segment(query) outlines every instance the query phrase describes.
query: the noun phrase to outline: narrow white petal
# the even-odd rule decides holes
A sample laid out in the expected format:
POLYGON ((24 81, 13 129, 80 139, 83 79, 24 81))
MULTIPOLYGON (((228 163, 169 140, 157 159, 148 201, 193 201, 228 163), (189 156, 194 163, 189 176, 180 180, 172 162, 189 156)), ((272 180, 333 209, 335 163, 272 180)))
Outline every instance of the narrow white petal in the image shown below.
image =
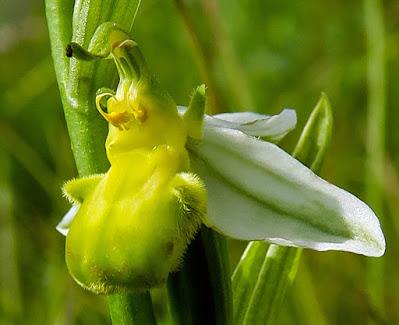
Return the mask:
MULTIPOLYGON (((227 128, 241 131, 248 135, 265 138, 267 140, 273 142, 278 142, 289 132, 295 128, 297 121, 296 111, 292 109, 284 109, 279 115, 266 115, 250 112, 226 113, 214 115, 206 115, 205 117, 204 124, 210 126, 227 128)), ((188 107, 178 106, 179 115, 183 116, 188 107)))
POLYGON ((69 228, 79 209, 79 205, 73 205, 58 224, 56 227, 57 231, 61 233, 62 235, 67 236, 69 229, 69 228))
POLYGON ((189 142, 189 149, 192 154, 193 167, 205 181, 209 194, 209 207, 208 225, 231 237, 246 240, 264 240, 281 245, 305 247, 320 250, 344 250, 371 256, 381 256, 385 249, 385 242, 378 219, 369 207, 353 195, 323 180, 306 167, 272 143, 261 141, 234 129, 220 128, 206 124, 204 130, 204 137, 201 142, 189 142))
POLYGON ((295 128, 297 120, 295 111, 291 109, 284 109, 280 114, 272 116, 264 115, 250 112, 228 113, 221 114, 205 117, 205 123, 215 126, 238 130, 252 136, 263 137, 271 141, 276 142, 282 139, 290 131, 295 128))

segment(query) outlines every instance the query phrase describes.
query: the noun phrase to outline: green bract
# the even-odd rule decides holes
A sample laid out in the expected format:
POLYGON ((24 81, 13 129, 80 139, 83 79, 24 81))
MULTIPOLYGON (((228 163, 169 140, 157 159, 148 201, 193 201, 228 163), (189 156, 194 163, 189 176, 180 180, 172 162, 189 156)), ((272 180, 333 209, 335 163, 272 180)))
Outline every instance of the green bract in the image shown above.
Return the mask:
POLYGON ((64 192, 74 205, 57 228, 66 235, 66 258, 69 270, 76 281, 86 288, 98 293, 110 293, 126 290, 147 289, 164 283, 169 273, 176 270, 188 244, 202 223, 234 238, 249 240, 264 240, 278 244, 324 250, 343 250, 371 256, 381 256, 385 249, 385 241, 377 218, 370 208, 353 195, 323 180, 273 143, 280 139, 296 125, 296 116, 294 110, 285 110, 277 116, 268 116, 252 113, 239 113, 204 116, 206 100, 204 85, 196 89, 188 109, 182 107, 178 109, 171 98, 152 77, 136 44, 114 24, 108 23, 100 26, 93 38, 88 53, 75 43, 68 47, 68 54, 81 59, 112 58, 117 66, 120 78, 117 90, 100 90, 96 102, 100 112, 109 122, 109 131, 106 143, 107 155, 111 165, 107 173, 70 181, 65 184, 64 192))

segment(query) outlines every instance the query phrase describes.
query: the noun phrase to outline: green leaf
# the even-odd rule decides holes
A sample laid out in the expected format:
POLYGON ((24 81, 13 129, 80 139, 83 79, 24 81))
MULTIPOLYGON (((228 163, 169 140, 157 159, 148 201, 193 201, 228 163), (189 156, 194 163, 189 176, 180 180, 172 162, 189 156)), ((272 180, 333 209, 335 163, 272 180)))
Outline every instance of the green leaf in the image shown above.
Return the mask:
MULTIPOLYGON (((233 314, 234 324, 242 324, 246 315, 245 311, 248 309, 249 303, 256 286, 266 255, 268 246, 264 241, 252 241, 247 246, 232 276, 232 288, 233 294, 234 316, 233 314)), ((265 309, 263 305, 261 309, 265 309)))
POLYGON ((305 126, 300 138, 294 151, 293 156, 316 173, 320 172, 321 165, 330 142, 331 136, 332 134, 333 120, 331 108, 327 96, 323 93, 320 99, 311 114, 305 126))

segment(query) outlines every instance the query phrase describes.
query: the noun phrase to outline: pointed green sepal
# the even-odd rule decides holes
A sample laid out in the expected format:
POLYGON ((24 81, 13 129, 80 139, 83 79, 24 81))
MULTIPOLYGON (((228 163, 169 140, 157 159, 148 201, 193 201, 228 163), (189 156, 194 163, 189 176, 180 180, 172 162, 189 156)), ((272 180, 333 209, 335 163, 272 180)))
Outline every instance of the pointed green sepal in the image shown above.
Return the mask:
POLYGON ((75 179, 73 179, 68 181, 64 184, 63 189, 63 193, 68 200, 73 204, 77 205, 81 204, 84 200, 95 188, 104 176, 104 174, 97 174, 89 176, 75 179))
POLYGON ((311 169, 317 173, 319 171, 332 135, 333 118, 330 104, 327 95, 323 93, 322 94, 316 106, 312 112, 306 124, 296 147, 294 151, 293 156, 311 169))
POLYGON ((183 116, 183 120, 185 121, 187 128, 189 136, 195 139, 201 139, 203 133, 202 128, 203 130, 203 121, 206 108, 207 101, 206 92, 206 88, 204 84, 202 84, 194 90, 190 103, 188 107, 183 116))

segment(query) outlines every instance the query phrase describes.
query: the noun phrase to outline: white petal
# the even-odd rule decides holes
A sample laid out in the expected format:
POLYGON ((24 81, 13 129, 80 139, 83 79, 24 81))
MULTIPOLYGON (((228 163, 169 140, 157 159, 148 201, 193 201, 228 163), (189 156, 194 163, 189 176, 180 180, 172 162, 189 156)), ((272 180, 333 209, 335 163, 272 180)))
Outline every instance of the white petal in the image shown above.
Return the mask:
POLYGON ((378 219, 369 207, 353 195, 323 180, 306 167, 272 143, 261 141, 236 130, 216 127, 206 123, 204 130, 204 139, 199 142, 190 141, 189 146, 192 156, 193 169, 201 176, 207 186, 209 203, 207 224, 225 234, 234 238, 246 240, 265 240, 269 242, 283 245, 304 247, 320 250, 344 250, 371 256, 381 256, 385 249, 385 242, 378 219))
MULTIPOLYGON (((250 112, 226 113, 211 116, 207 115, 205 117, 205 125, 208 125, 238 130, 252 136, 262 137, 273 142, 277 142, 283 138, 286 134, 295 128, 297 122, 297 118, 295 110, 289 109, 284 109, 280 114, 271 116, 250 112)), ((179 115, 183 116, 187 108, 183 106, 178 106, 179 115)))
POLYGON ((56 227, 57 231, 61 233, 62 235, 67 236, 69 229, 70 226, 79 209, 80 206, 78 205, 73 205, 58 224, 56 227))
POLYGON ((205 123, 210 125, 238 130, 252 136, 264 137, 271 141, 275 142, 280 140, 290 131, 295 128, 297 120, 295 111, 291 109, 284 109, 279 115, 269 116, 250 112, 228 113, 220 114, 212 116, 206 116, 205 123))

